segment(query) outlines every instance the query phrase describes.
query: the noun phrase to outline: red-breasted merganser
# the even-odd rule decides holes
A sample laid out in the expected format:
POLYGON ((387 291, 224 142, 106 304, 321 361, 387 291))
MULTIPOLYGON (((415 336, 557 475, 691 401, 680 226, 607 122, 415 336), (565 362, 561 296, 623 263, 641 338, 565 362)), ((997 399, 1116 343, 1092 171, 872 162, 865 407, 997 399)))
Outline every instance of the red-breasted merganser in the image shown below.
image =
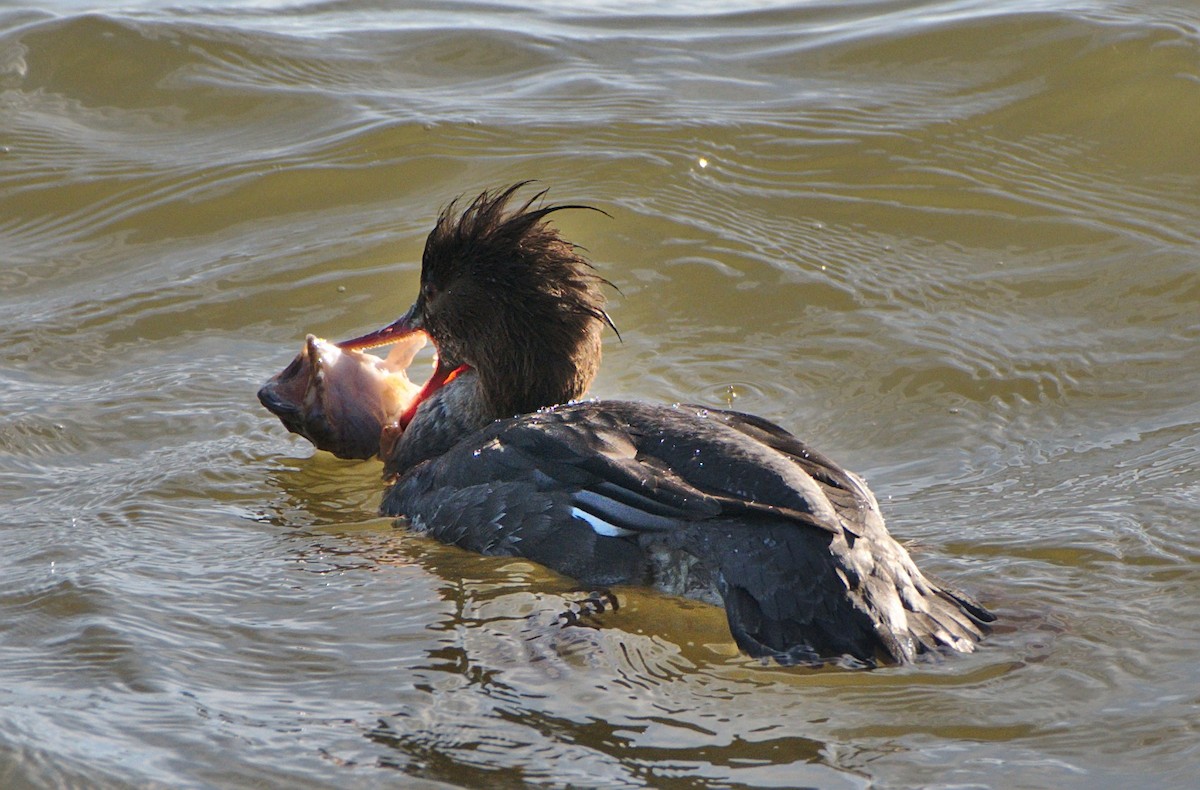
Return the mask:
POLYGON ((404 316, 381 330, 338 344, 345 351, 370 348, 423 332, 437 349, 436 369, 383 445, 385 473, 393 482, 382 503, 383 514, 406 517, 413 529, 481 554, 525 556, 594 588, 637 583, 724 606, 733 638, 745 652, 787 663, 843 662, 850 665, 907 662, 928 651, 971 651, 995 617, 973 600, 923 575, 903 547, 888 534, 874 496, 863 481, 766 419, 732 411, 612 400, 580 401, 598 370, 607 315, 601 277, 546 219, 551 213, 581 206, 543 205, 540 193, 522 204, 513 202, 519 185, 481 194, 460 210, 457 201, 441 213, 425 244, 418 297, 404 316))

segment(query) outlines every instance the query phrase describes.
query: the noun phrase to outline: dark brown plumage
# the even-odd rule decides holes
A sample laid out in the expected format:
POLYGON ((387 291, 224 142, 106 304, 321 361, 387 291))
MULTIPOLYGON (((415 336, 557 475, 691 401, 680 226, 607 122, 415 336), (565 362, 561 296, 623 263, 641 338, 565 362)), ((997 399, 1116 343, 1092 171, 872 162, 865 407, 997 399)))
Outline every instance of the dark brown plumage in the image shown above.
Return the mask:
POLYGON ((734 412, 617 401, 567 402, 583 395, 600 363, 600 333, 607 323, 601 280, 582 257, 545 221, 549 214, 574 206, 539 206, 540 195, 510 209, 517 186, 481 195, 459 212, 455 203, 441 214, 426 244, 419 297, 407 314, 391 326, 343 345, 371 345, 423 329, 440 352, 438 369, 385 465, 394 480, 382 508, 441 540, 483 553, 526 556, 590 585, 644 584, 724 605, 733 637, 744 651, 788 663, 839 659, 862 665, 908 661, 931 650, 971 651, 994 617, 974 601, 923 576, 904 549, 888 534, 875 500, 863 481, 764 419, 734 412))
POLYGON ((425 329, 450 365, 467 364, 479 374, 484 394, 494 415, 512 416, 578 397, 587 389, 599 366, 601 331, 608 318, 604 311, 603 279, 596 275, 587 261, 544 220, 553 212, 588 207, 557 205, 533 207, 545 193, 538 193, 514 210, 507 205, 521 183, 500 192, 484 192, 459 213, 454 202, 443 211, 427 239, 422 261, 421 290, 417 300, 425 329), (504 321, 480 320, 503 314, 504 321))

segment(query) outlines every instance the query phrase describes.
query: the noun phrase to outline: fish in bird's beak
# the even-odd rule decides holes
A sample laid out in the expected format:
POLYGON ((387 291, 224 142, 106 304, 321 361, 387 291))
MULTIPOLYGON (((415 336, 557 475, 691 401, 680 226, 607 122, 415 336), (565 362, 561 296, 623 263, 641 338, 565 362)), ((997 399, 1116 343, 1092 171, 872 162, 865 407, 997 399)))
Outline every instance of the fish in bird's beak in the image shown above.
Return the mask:
MULTIPOLYGON (((414 335, 425 336, 422 303, 419 298, 403 316, 387 326, 369 333, 337 344, 343 350, 362 350, 399 342, 414 335)), ((399 417, 389 434, 392 443, 413 419, 420 404, 467 369, 467 365, 448 365, 439 354, 432 374, 399 417)))
POLYGON ((400 425, 401 416, 413 409, 421 388, 409 380, 406 369, 426 340, 424 333, 414 329, 383 334, 398 325, 399 321, 382 330, 346 343, 334 344, 308 334, 303 349, 286 368, 267 382, 258 392, 259 399, 266 408, 278 417, 289 431, 302 435, 317 447, 342 458, 365 459, 379 454, 384 427, 400 425), (388 356, 382 359, 358 350, 395 342, 388 356), (361 342, 373 336, 381 338, 378 342, 361 342))

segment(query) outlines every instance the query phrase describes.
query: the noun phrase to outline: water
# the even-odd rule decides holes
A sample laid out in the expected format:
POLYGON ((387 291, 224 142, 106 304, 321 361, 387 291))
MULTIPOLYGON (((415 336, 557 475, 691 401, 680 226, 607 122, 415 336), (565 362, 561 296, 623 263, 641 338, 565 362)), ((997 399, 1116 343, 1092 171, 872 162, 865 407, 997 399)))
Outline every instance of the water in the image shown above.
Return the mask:
POLYGON ((371 2, 0 6, 0 668, 0 787, 815 786, 1193 787, 1200 758, 1200 137, 1200 12, 1191 2, 878 2, 678 5, 440 2, 400 9, 371 2), (779 670, 736 655, 717 610, 640 591, 619 591, 623 607, 588 628, 558 628, 572 584, 526 562, 482 559, 408 535, 377 516, 379 466, 316 455, 256 404, 254 390, 297 352, 305 332, 347 338, 395 318, 414 294, 420 247, 438 209, 457 194, 535 177, 558 202, 588 202, 611 214, 563 213, 558 222, 618 287, 610 308, 624 340, 610 336, 595 394, 745 409, 779 421, 871 481, 896 535, 909 542, 923 567, 978 594, 1001 616, 1001 627, 975 656, 876 672, 779 670))

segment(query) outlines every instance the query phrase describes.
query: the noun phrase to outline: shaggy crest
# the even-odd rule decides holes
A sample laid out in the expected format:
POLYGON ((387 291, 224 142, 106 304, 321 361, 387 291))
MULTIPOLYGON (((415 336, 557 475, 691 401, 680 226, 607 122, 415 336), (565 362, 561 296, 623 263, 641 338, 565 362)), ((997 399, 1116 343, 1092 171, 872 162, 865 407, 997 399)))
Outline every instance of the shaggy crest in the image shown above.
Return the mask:
POLYGON ((524 181, 505 188, 481 193, 460 214, 457 197, 442 211, 427 239, 422 261, 422 290, 440 291, 463 275, 508 291, 516 287, 523 291, 559 301, 559 307, 590 316, 617 330, 604 310, 605 298, 599 286, 612 284, 593 272, 591 264, 581 254, 580 248, 562 239, 557 229, 544 221, 551 213, 575 209, 604 212, 594 207, 580 204, 540 205, 548 190, 541 190, 515 209, 509 206, 515 193, 531 182, 524 181))
POLYGON ((609 283, 594 272, 579 248, 563 239, 546 217, 567 209, 599 210, 585 205, 543 204, 544 190, 514 207, 513 196, 529 182, 521 182, 504 189, 483 192, 460 211, 457 199, 444 208, 428 237, 422 260, 421 289, 417 302, 427 330, 444 359, 477 369, 495 399, 496 417, 531 411, 582 396, 599 363, 599 330, 606 325, 616 330, 604 309, 605 297, 601 287, 609 283))

